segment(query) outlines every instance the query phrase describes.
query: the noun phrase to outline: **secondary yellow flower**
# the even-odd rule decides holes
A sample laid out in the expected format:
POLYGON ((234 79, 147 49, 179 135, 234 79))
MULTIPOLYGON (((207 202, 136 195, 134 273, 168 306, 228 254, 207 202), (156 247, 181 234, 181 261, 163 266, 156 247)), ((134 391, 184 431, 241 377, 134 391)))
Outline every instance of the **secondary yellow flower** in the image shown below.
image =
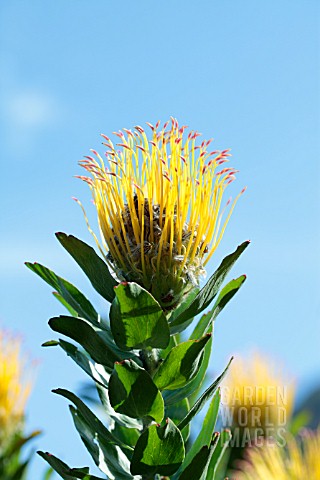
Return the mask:
POLYGON ((233 442, 239 442, 238 446, 245 446, 261 436, 272 437, 282 436, 292 414, 294 398, 294 381, 289 381, 271 359, 256 353, 249 358, 236 357, 233 363, 223 388, 223 403, 228 407, 224 414, 226 419, 233 425, 234 435, 233 442))
POLYGON ((101 250, 119 279, 137 282, 152 293, 162 306, 169 309, 179 303, 183 294, 199 283, 199 277, 205 273, 204 267, 218 246, 238 197, 231 203, 226 219, 222 220, 224 209, 220 210, 225 188, 234 180, 236 171, 231 167, 221 167, 228 159, 230 151, 208 151, 211 140, 196 144, 199 133, 192 131, 186 136, 186 126, 179 127, 178 122, 173 119, 160 129, 160 121, 155 127, 148 123, 152 133, 149 139, 142 127, 136 126, 133 131, 125 129, 114 133, 119 139, 115 146, 108 136, 102 135, 105 140, 107 165, 98 153, 92 150, 94 156, 87 156, 80 164, 90 173, 91 177, 81 176, 90 186, 97 211, 102 240, 101 250))
POLYGON ((288 438, 287 447, 282 447, 276 444, 272 445, 265 445, 248 449, 247 454, 247 459, 240 462, 239 467, 241 471, 235 472, 231 479, 237 480, 320 480, 320 427, 317 432, 306 432, 301 439, 288 438))
POLYGON ((0 448, 4 446, 10 439, 12 435, 20 430, 24 415, 25 405, 29 395, 31 387, 30 381, 27 381, 24 372, 24 362, 21 356, 21 340, 5 332, 0 332, 0 448))

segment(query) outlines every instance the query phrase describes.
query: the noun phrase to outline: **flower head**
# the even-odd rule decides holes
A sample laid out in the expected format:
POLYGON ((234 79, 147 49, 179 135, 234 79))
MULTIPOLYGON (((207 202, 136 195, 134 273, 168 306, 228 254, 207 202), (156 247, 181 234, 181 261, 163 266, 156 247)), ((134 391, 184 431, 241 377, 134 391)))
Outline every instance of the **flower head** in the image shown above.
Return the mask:
POLYGON ((24 363, 21 357, 21 340, 5 332, 0 332, 0 448, 10 439, 12 435, 20 429, 24 416, 25 405, 31 389, 31 382, 26 380, 24 373, 24 363))
POLYGON ((292 414, 294 397, 294 382, 289 380, 270 359, 256 353, 250 358, 237 357, 233 363, 223 388, 223 402, 229 410, 228 420, 233 423, 234 435, 245 436, 246 441, 241 444, 254 442, 259 436, 276 437, 285 429, 292 414))
POLYGON ((92 150, 94 156, 87 156, 80 163, 92 176, 81 176, 90 186, 97 211, 102 239, 102 251, 107 252, 106 258, 119 279, 137 282, 152 293, 165 309, 178 304, 183 294, 199 283, 199 277, 205 273, 204 267, 218 246, 238 197, 230 204, 227 216, 223 221, 222 199, 226 187, 234 180, 236 171, 231 167, 223 167, 230 157, 229 151, 208 151, 211 140, 196 144, 199 133, 192 131, 187 135, 185 126, 179 127, 178 122, 173 119, 159 129, 160 121, 155 127, 148 123, 152 133, 149 139, 143 127, 136 126, 133 131, 125 129, 115 133, 119 141, 114 145, 110 138, 104 135, 107 165, 97 152, 92 150))
POLYGON ((239 480, 300 480, 304 479, 315 480, 320 480, 320 427, 317 432, 306 431, 302 437, 297 439, 292 438, 288 438, 286 447, 282 447, 276 444, 270 445, 270 444, 248 449, 245 460, 239 462, 239 470, 232 478, 239 480))

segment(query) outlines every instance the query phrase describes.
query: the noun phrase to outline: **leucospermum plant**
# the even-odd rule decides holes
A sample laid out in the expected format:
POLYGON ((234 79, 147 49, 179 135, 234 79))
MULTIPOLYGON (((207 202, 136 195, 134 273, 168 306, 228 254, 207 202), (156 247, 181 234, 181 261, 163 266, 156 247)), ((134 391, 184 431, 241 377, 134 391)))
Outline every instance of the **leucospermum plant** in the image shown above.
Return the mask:
POLYGON ((259 478, 266 480, 296 480, 305 479, 316 480, 320 478, 320 427, 316 432, 305 430, 297 439, 288 434, 286 448, 281 447, 276 443, 263 446, 263 448, 254 447, 246 451, 246 459, 239 462, 239 470, 233 473, 238 480, 255 480, 259 478))
POLYGON ((239 355, 231 367, 227 378, 223 381, 222 396, 222 402, 226 407, 224 422, 234 431, 232 442, 242 447, 255 443, 259 437, 270 438, 281 438, 289 427, 293 411, 295 387, 294 381, 283 372, 279 364, 276 365, 274 359, 256 352, 252 355, 244 357, 239 355))
POLYGON ((21 339, 17 336, 15 336, 6 331, 0 331, 0 478, 3 480, 20 480, 24 479, 28 469, 30 458, 24 458, 22 450, 24 446, 40 432, 36 431, 27 436, 24 433, 25 408, 31 389, 31 379, 27 376, 25 359, 21 351, 21 339))
POLYGON ((265 447, 268 442, 277 444, 282 447, 286 444, 286 437, 291 428, 295 423, 298 427, 303 417, 297 418, 293 421, 292 417, 294 402, 295 384, 294 380, 284 373, 283 368, 272 358, 257 352, 244 356, 236 355, 236 359, 233 363, 227 376, 223 382, 221 390, 221 399, 223 408, 221 410, 221 423, 224 428, 230 428, 232 435, 224 460, 226 464, 225 470, 229 470, 235 467, 246 454, 246 449, 253 445, 265 447))
POLYGON ((94 233, 84 212, 89 229, 93 235, 100 255, 90 246, 71 235, 58 233, 57 238, 82 269, 97 291, 110 306, 109 319, 102 318, 91 303, 77 288, 42 265, 26 263, 28 267, 55 289, 54 294, 70 314, 52 318, 49 322, 50 328, 74 341, 77 345, 64 339, 46 341, 45 346, 59 346, 94 380, 108 423, 104 423, 72 392, 62 389, 53 391, 72 402, 71 412, 75 426, 95 463, 105 476, 99 477, 90 474, 88 468, 73 468, 49 453, 39 452, 64 479, 177 479, 213 479, 219 462, 230 439, 230 431, 216 432, 215 426, 220 400, 219 385, 228 368, 203 391, 204 381, 211 353, 213 323, 220 312, 245 282, 245 274, 223 286, 226 275, 250 242, 244 242, 231 254, 225 258, 204 286, 200 289, 200 279, 205 273, 206 265, 218 246, 238 197, 232 202, 224 202, 224 192, 235 177, 236 170, 226 166, 230 156, 229 151, 209 151, 210 140, 198 142, 198 132, 188 133, 173 119, 161 128, 148 124, 152 135, 148 135, 142 127, 116 132, 116 144, 104 135, 105 154, 101 157, 95 150, 80 163, 87 173, 79 177, 89 184, 97 212, 100 235, 94 233), (200 433, 190 447, 190 422, 208 401, 209 407, 200 433), (188 339, 181 335, 194 319, 212 305, 211 309, 198 318, 188 339))

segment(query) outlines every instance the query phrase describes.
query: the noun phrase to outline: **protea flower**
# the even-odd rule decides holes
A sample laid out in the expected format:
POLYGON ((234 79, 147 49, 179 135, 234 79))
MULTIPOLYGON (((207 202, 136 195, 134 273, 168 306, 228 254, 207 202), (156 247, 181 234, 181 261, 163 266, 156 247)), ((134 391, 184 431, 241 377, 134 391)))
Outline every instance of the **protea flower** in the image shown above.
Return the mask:
POLYGON ((9 443, 13 435, 19 433, 22 426, 22 422, 24 417, 25 405, 31 389, 31 382, 26 379, 24 368, 24 362, 21 356, 21 340, 7 333, 0 331, 0 451, 9 443))
POLYGON ((234 439, 238 439, 241 447, 256 441, 257 437, 273 437, 282 436, 288 424, 292 414, 294 399, 294 382, 287 377, 271 359, 256 353, 249 358, 236 357, 231 367, 223 388, 223 402, 229 409, 228 420, 232 422, 234 433, 234 439))
POLYGON ((230 156, 229 150, 208 151, 211 140, 196 144, 199 133, 192 131, 186 136, 186 126, 179 127, 178 122, 173 119, 159 130, 160 122, 155 125, 148 124, 152 132, 149 139, 143 127, 136 126, 133 131, 125 129, 113 133, 119 138, 115 146, 108 136, 102 135, 105 141, 107 165, 97 152, 92 149, 93 156, 87 156, 80 163, 92 176, 81 176, 90 186, 97 211, 103 245, 96 240, 109 265, 120 280, 136 282, 152 293, 164 308, 169 310, 178 304, 184 294, 199 284, 200 277, 205 274, 205 266, 219 245, 232 211, 241 192, 233 203, 228 202, 229 210, 224 220, 223 215, 225 208, 221 208, 225 189, 235 178, 236 169, 223 166, 230 156))
POLYGON ((246 460, 239 462, 240 471, 234 472, 233 478, 239 480, 300 480, 305 479, 316 480, 320 479, 320 427, 317 432, 305 431, 302 438, 295 439, 291 437, 287 441, 286 447, 282 447, 276 444, 270 446, 270 444, 248 449, 246 456, 246 460))

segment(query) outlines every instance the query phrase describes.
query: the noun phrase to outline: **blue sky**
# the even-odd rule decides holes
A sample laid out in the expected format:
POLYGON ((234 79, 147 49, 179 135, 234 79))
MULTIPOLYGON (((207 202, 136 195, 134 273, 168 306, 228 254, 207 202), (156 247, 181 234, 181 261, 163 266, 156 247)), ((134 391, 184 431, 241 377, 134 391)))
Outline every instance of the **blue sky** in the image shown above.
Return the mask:
MULTIPOLYGON (((77 162, 92 148, 101 149, 99 134, 158 120, 166 121, 171 114, 208 138, 214 137, 216 148, 232 148, 232 164, 240 170, 233 194, 247 184, 248 190, 238 203, 223 240, 210 264, 209 272, 244 239, 251 238, 252 244, 233 270, 233 276, 247 272, 248 279, 243 289, 220 317, 216 327, 212 371, 219 372, 231 354, 258 348, 274 356, 307 388, 320 379, 319 274, 319 6, 318 1, 289 0, 262 2, 252 0, 198 1, 166 0, 162 1, 58 0, 54 2, 11 0, 0 5, 1 71, 0 86, 1 160, 2 178, 1 199, 0 278, 1 296, 0 325, 23 333, 27 351, 40 360, 36 386, 29 403, 27 426, 46 430, 37 446, 59 455, 74 466, 92 464, 73 429, 66 402, 49 392, 57 386, 76 390, 85 377, 58 349, 40 349, 41 342, 55 337, 47 325, 48 318, 63 312, 50 294, 50 289, 23 266, 25 260, 40 261, 74 283, 92 298, 100 309, 105 310, 102 300, 93 291, 81 272, 54 238, 54 231, 65 231, 92 243, 79 208, 70 198, 74 195, 90 206, 90 196, 87 187, 73 177, 80 172, 77 162)), ((34 479, 45 468, 41 459, 35 459, 33 468, 34 479)), ((92 219, 95 212, 88 206, 92 219)))

